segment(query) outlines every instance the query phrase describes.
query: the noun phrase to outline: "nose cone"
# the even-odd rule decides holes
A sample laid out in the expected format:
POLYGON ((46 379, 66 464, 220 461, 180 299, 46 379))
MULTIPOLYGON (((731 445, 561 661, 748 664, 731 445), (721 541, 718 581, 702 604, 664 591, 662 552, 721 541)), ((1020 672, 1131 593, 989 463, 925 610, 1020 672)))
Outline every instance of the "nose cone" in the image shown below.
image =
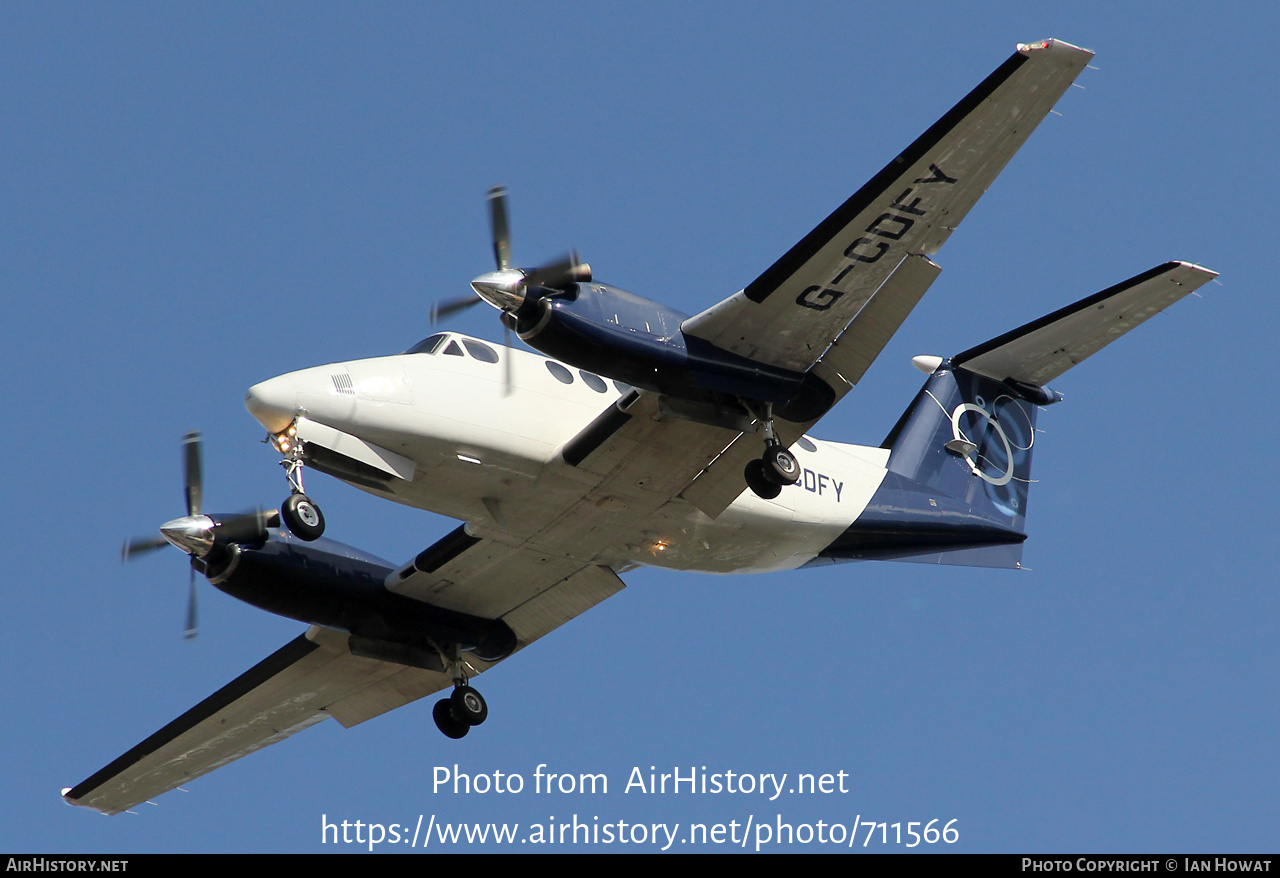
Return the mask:
POLYGON ((297 412, 297 389, 293 381, 287 376, 281 376, 254 385, 246 392, 245 403, 249 413, 273 434, 285 429, 293 420, 297 412))

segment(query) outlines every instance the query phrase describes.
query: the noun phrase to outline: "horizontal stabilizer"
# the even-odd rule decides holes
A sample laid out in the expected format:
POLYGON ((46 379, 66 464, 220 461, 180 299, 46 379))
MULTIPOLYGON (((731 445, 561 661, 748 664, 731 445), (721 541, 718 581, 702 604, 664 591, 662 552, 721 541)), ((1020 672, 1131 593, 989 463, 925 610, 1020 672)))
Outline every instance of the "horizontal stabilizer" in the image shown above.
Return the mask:
POLYGON ((951 362, 970 371, 998 380, 1010 378, 1032 385, 1043 386, 1121 336, 1217 276, 1216 272, 1187 262, 1168 262, 953 357, 951 362))

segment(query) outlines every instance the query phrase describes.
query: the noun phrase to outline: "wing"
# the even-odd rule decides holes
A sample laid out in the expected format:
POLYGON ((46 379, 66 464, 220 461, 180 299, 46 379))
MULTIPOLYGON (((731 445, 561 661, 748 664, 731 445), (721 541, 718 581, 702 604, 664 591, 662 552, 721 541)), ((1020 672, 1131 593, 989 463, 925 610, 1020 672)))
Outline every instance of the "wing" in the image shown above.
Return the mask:
MULTIPOLYGON (((453 685, 448 674, 351 654, 346 634, 315 626, 63 795, 69 803, 117 814, 330 717, 347 728, 453 685)), ((446 561, 439 568, 485 597, 484 604, 512 627, 522 648, 624 587, 613 572, 591 564, 538 565, 534 559, 504 557, 495 564, 484 549, 462 556, 456 531, 418 557, 446 561)), ((473 657, 468 663, 476 675, 492 665, 473 657)), ((468 539, 464 548, 472 548, 481 541, 468 539)))
MULTIPOLYGON (((926 257, 935 253, 1090 59, 1093 53, 1053 40, 1018 47, 1018 51, 809 234, 742 291, 684 322, 681 330, 733 353, 794 371, 808 371, 838 337, 848 360, 869 364, 885 341, 883 317, 860 327, 855 320, 900 265, 913 256, 926 257)), ((895 307, 882 309, 900 324, 915 302, 900 293, 895 307)), ((862 373, 854 368, 844 378, 853 384, 862 373)))
POLYGON ((114 815, 245 755, 287 737, 330 716, 327 711, 365 688, 376 686, 405 668, 353 657, 336 633, 314 628, 289 643, 81 783, 63 793, 66 801, 114 815))

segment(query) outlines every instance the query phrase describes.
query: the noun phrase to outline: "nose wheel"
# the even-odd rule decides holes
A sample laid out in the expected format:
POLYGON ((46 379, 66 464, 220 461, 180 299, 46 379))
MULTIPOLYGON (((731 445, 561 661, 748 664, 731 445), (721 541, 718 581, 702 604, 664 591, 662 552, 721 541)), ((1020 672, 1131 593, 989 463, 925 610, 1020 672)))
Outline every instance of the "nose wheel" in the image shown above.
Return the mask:
POLYGON ((286 500, 281 509, 281 516, 289 531, 303 541, 312 541, 323 535, 325 528, 324 517, 318 506, 303 493, 294 493, 286 500))
POLYGON ((270 439, 275 448, 282 453, 283 458, 280 462, 285 469, 291 492, 289 497, 281 507, 281 518, 290 532, 300 539, 306 541, 317 540, 325 531, 325 521, 318 505, 304 494, 302 479, 304 462, 303 443, 297 437, 296 425, 292 424, 286 430, 271 435, 270 439))

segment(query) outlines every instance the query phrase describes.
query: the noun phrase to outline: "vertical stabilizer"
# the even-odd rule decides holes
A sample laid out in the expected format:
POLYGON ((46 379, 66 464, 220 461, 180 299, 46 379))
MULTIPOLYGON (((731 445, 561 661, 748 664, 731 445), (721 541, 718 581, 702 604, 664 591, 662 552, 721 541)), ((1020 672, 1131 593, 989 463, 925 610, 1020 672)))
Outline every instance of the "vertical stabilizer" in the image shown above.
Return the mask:
POLYGON ((890 449, 887 475, 864 513, 822 554, 834 560, 900 560, 968 566, 1018 567, 1021 557, 1037 408, 1009 385, 943 362, 938 366, 882 446, 890 449))

